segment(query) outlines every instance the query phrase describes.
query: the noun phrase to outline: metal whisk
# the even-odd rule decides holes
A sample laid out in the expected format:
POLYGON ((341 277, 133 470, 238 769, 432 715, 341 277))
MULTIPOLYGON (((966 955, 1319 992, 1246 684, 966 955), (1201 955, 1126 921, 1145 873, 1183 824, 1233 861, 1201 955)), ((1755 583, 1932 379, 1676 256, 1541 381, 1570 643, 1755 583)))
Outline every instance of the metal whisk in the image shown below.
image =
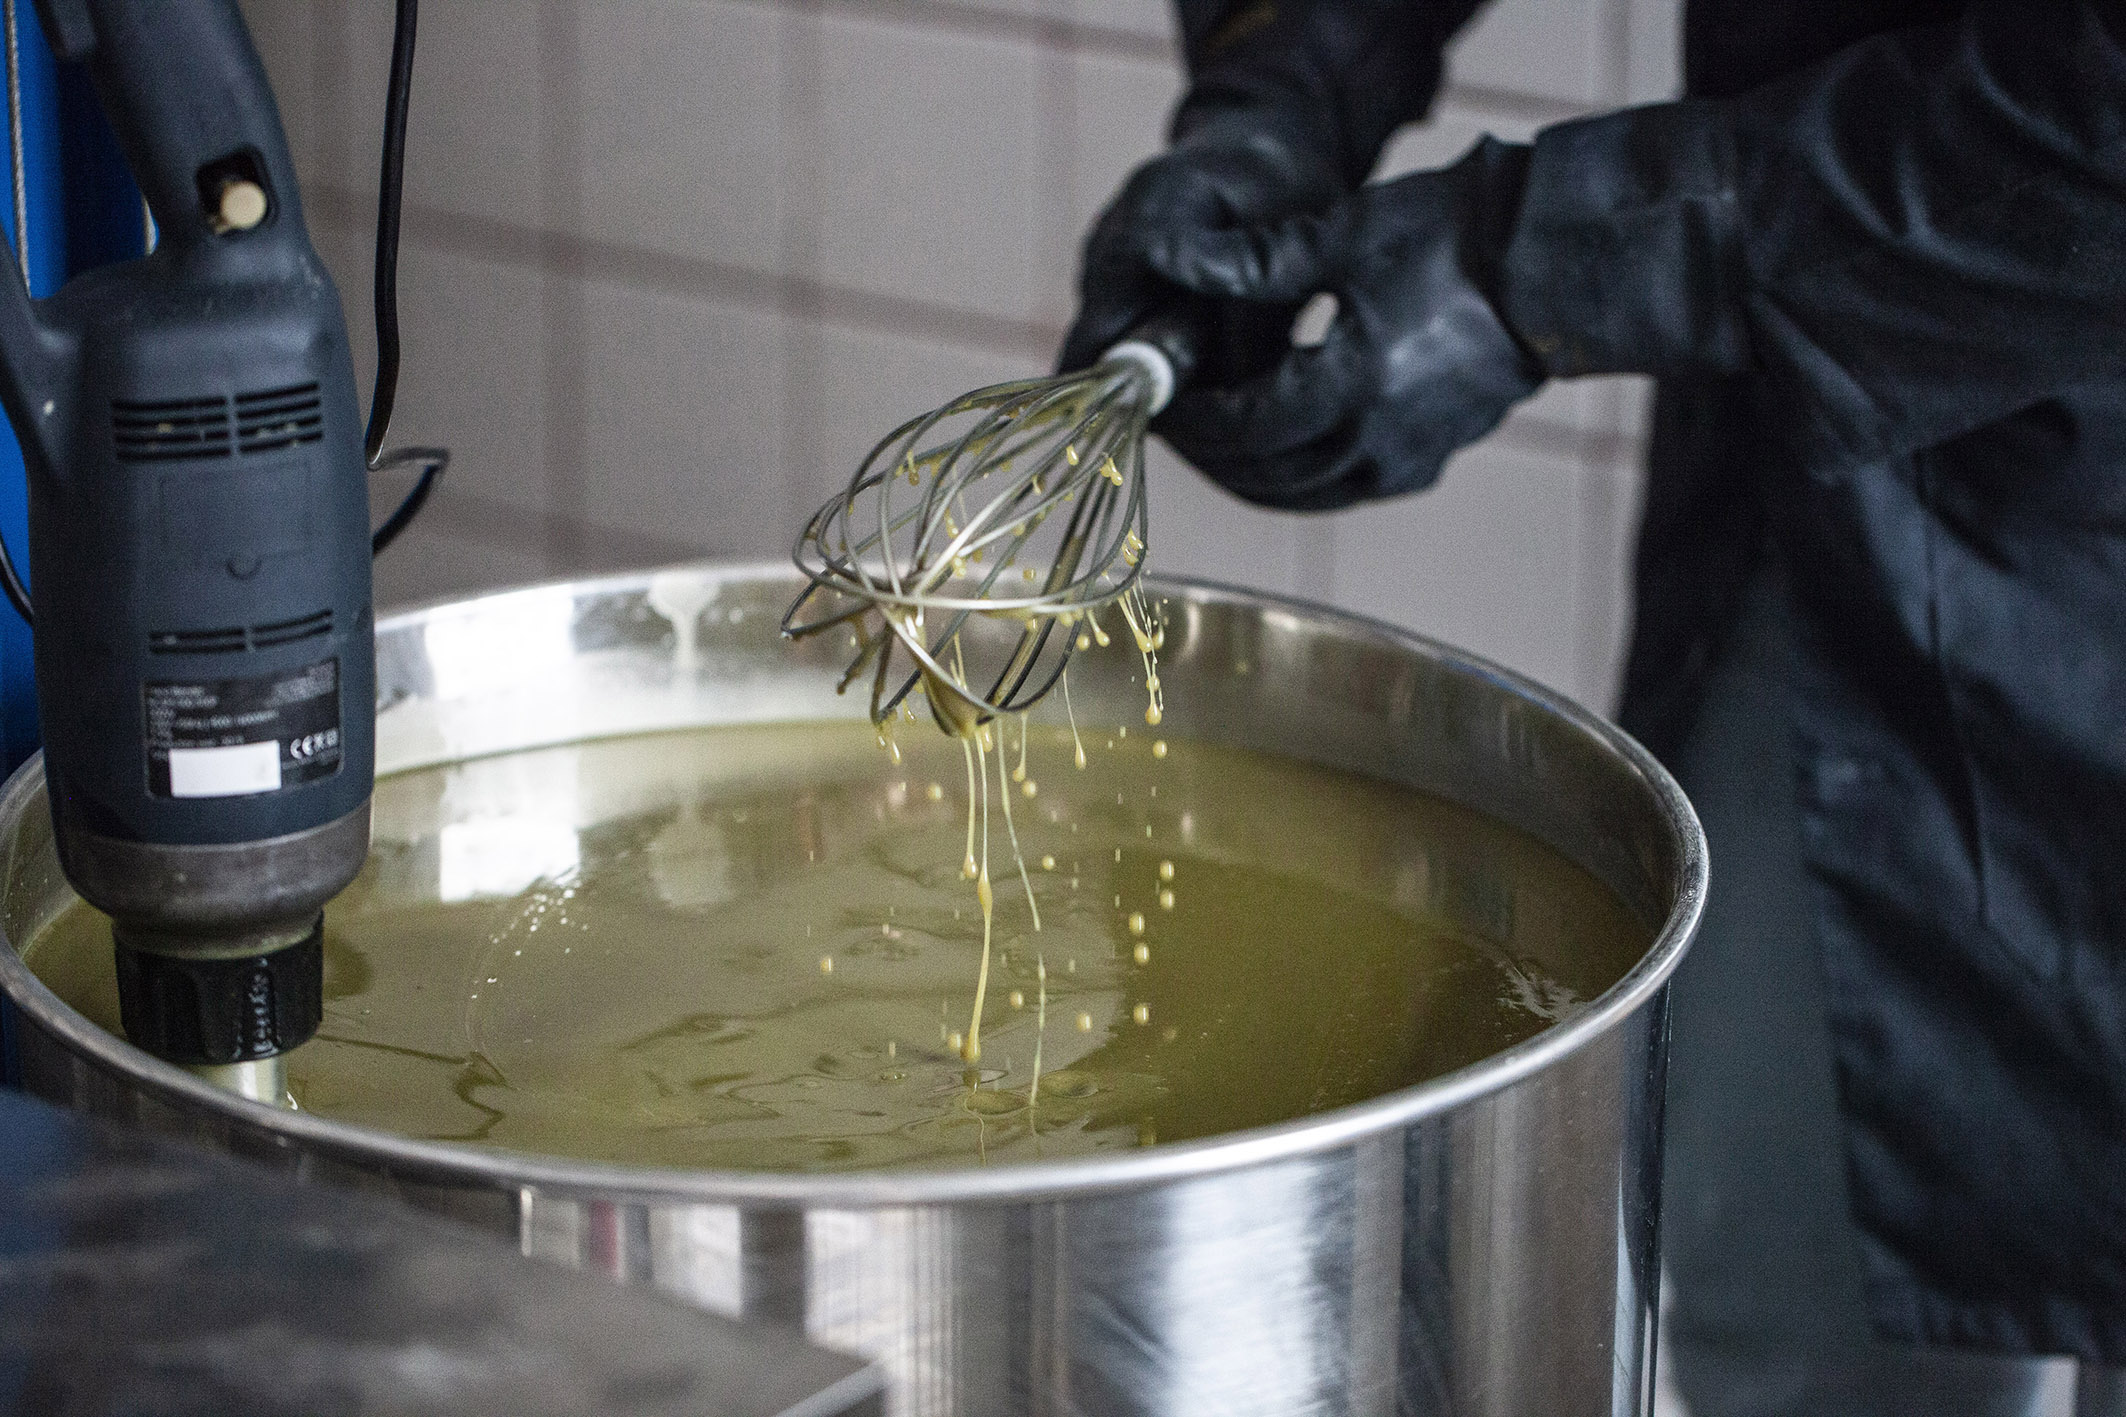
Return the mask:
POLYGON ((992 715, 1026 711, 1058 683, 1078 640, 1076 622, 1137 586, 1147 542, 1144 441, 1147 422, 1172 397, 1177 356, 1148 338, 1131 338, 1084 371, 981 388, 902 425, 873 447, 845 489, 811 516, 794 550, 795 561, 811 582, 783 618, 782 631, 792 639, 849 626, 855 648, 842 688, 871 668, 870 717, 883 725, 919 683, 941 728, 963 734, 992 715))

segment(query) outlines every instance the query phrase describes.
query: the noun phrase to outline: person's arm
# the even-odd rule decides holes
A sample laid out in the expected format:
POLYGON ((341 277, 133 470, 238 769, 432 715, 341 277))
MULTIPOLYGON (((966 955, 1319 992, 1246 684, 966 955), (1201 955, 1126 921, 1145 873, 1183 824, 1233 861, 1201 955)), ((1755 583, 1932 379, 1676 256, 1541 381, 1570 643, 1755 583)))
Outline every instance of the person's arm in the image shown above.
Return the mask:
POLYGON ((1754 369, 1774 384, 1810 457, 1853 463, 1909 452, 1981 426, 2081 380, 2126 375, 2126 5, 2088 3, 2039 6, 1990 0, 1950 25, 1904 31, 1863 42, 1793 78, 1725 102, 1668 104, 1560 126, 1540 135, 1498 287, 1502 313, 1551 373, 1754 369))
POLYGON ((1176 0, 1190 87, 1174 116, 1173 133, 1178 138, 1201 124, 1235 116, 1266 116, 1302 129, 1306 143, 1325 155, 1346 186, 1354 187, 1368 177, 1388 137, 1399 127, 1426 114, 1437 93, 1443 73, 1442 48, 1484 0, 1176 0))
POLYGON ((2042 5, 1978 0, 1958 22, 1883 34, 1777 83, 1729 99, 1661 104, 1555 126, 1528 148, 1488 142, 1455 167, 1361 189, 1331 214, 1258 229, 1207 261, 1188 251, 1154 251, 1160 276, 1197 294, 1278 308, 1323 288, 1339 295, 1340 314, 1319 349, 1290 350, 1258 377, 1183 391, 1157 426, 1200 468, 1240 494, 1272 505, 1328 507, 1429 485, 1451 451, 1487 430, 1546 376, 1617 372, 1754 373, 1783 409, 1776 426, 1815 464, 1849 464, 1896 456, 1983 425, 2081 381, 2126 375, 2126 21, 2116 0, 2042 5))
POLYGON ((1177 294, 1155 271, 1148 252, 1153 245, 1213 248, 1244 239, 1254 224, 1326 208, 1366 179, 1390 133, 1427 111, 1440 83, 1442 46, 1483 0, 1176 0, 1189 86, 1171 121, 1171 149, 1136 169, 1090 232, 1081 268, 1081 311, 1064 349, 1063 367, 1087 364, 1141 318, 1177 294))

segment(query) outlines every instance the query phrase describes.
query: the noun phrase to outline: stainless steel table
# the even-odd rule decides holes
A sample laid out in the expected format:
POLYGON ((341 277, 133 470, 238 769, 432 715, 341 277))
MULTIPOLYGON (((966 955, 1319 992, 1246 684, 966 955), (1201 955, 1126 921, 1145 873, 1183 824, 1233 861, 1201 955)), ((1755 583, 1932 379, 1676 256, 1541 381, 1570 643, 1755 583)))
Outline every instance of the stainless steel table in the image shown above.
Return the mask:
POLYGON ((882 1381, 876 1369, 809 1344, 796 1329, 731 1321, 522 1256, 473 1230, 381 1199, 316 1185, 83 1117, 0 1088, 0 1414, 42 1417, 484 1417, 620 1417, 862 1417, 883 1412, 882 1381))

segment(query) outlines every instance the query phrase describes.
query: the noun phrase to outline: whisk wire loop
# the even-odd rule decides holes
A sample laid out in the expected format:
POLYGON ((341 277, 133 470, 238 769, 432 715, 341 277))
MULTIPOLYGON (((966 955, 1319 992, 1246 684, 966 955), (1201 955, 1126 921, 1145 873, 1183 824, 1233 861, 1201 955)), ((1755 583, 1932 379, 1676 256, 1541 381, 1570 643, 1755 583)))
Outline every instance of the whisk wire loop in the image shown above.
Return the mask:
POLYGON ((873 446, 843 490, 811 516, 793 556, 810 583, 784 617, 783 632, 795 638, 849 626, 855 650, 842 687, 871 669, 870 716, 882 724, 920 683, 941 723, 960 731, 997 713, 1023 712, 1059 682, 1075 645, 1074 623, 1137 585, 1147 533, 1143 441, 1156 381, 1140 360, 1116 359, 1061 377, 1012 381, 975 390, 899 426, 873 446))

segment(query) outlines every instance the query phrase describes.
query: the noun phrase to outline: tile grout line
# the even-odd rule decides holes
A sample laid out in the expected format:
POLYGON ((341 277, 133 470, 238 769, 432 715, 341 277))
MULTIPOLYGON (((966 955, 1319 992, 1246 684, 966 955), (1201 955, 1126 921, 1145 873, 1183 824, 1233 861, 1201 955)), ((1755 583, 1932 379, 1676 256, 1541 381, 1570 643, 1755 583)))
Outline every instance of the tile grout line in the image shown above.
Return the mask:
MULTIPOLYGON (((1179 50, 1170 38, 1086 22, 1006 13, 936 0, 723 0, 730 4, 782 12, 799 5, 813 12, 978 38, 1007 39, 1068 54, 1143 61, 1171 67, 1178 64, 1179 50)), ((1439 99, 1467 109, 1476 118, 1508 122, 1544 124, 1584 115, 1590 108, 1586 103, 1488 85, 1459 83, 1449 80, 1439 99)))
MULTIPOLYGON (((544 521, 543 549, 551 570, 559 572, 580 563, 585 550, 587 390, 584 267, 580 250, 554 239, 555 231, 579 229, 582 207, 584 149, 579 78, 581 53, 577 8, 566 0, 545 0, 536 15, 540 97, 540 208, 543 230, 525 233, 537 251, 541 294, 544 473, 550 517, 544 521)), ((407 227, 415 228, 409 203, 407 227)))
POLYGON ((815 11, 989 39, 1012 39, 1047 46, 1066 46, 1102 56, 1173 62, 1179 50, 1168 36, 1095 23, 997 11, 940 0, 724 0, 732 5, 779 10, 799 4, 815 11))
MULTIPOLYGON (((1066 53, 1147 61, 1171 66, 1178 63, 1178 47, 1170 37, 1089 22, 1001 12, 942 0, 724 0, 728 3, 780 11, 800 4, 813 11, 982 38, 1009 39, 1066 53)), ((1588 104, 1492 86, 1450 83, 1440 97, 1473 110, 1476 116, 1512 121, 1547 123, 1585 114, 1588 104)), ((1614 31, 1614 10, 1623 0, 1609 0, 1612 23, 1604 28, 1614 31)), ((1604 70, 1616 69, 1614 54, 1605 61, 1604 70)))
MULTIPOLYGON (((997 316, 915 298, 892 296, 833 284, 796 273, 780 276, 748 268, 524 227, 496 219, 449 212, 409 203, 404 223, 408 242, 445 253, 537 270, 569 280, 600 279, 711 302, 730 304, 878 333, 925 338, 1006 358, 1049 359, 1062 334, 1060 322, 997 316)), ((1627 432, 1581 430, 1542 419, 1535 424, 1553 433, 1543 444, 1553 454, 1612 456, 1636 443, 1627 432)), ((358 227, 368 213, 368 200, 342 188, 319 184, 308 198, 317 224, 358 227)))
POLYGON ((801 159, 822 146, 826 111, 818 0, 799 0, 781 7, 777 40, 780 67, 777 98, 782 122, 777 144, 783 148, 778 165, 784 176, 778 256, 780 271, 772 301, 781 316, 783 402, 778 441, 789 527, 800 526, 826 494, 822 436, 826 413, 821 273, 824 264, 820 236, 825 200, 819 164, 801 159))
MULTIPOLYGON (((1031 254, 1036 269, 1067 269, 1076 274, 1078 253, 1073 218, 1073 198, 1081 165, 1075 112, 1077 104, 1075 45, 1065 26, 1058 26, 1066 31, 1059 43, 1042 47, 1038 68, 1037 110, 1042 121, 1037 126, 1036 168, 1039 173, 1037 192, 1031 195, 1036 248, 1031 254)), ((1074 284, 1059 309, 1049 309, 1054 324, 1066 324, 1075 314, 1074 284)))
MULTIPOLYGON (((823 316, 861 327, 918 334, 1011 356, 1051 353, 1056 330, 1050 322, 1002 316, 832 284, 797 272, 785 274, 523 226, 516 223, 408 202, 404 211, 407 239, 439 250, 502 264, 575 270, 578 274, 621 281, 647 289, 775 311, 794 299, 817 304, 823 316)), ((319 220, 340 225, 358 224, 372 199, 340 185, 319 183, 306 196, 319 220)))
POLYGON ((1624 104, 1628 99, 1631 41, 1631 0, 1601 0, 1600 16, 1603 34, 1601 87, 1605 100, 1605 108, 1624 104))
POLYGON ((568 538, 581 547, 581 555, 572 563, 546 566, 546 574, 561 575, 614 563, 645 564, 697 559, 705 554, 697 543, 680 539, 666 539, 527 507, 477 493, 439 488, 422 514, 423 523, 453 538, 491 549, 522 550, 528 543, 543 546, 557 538, 568 538), (532 529, 529 538, 520 533, 526 525, 532 529))

